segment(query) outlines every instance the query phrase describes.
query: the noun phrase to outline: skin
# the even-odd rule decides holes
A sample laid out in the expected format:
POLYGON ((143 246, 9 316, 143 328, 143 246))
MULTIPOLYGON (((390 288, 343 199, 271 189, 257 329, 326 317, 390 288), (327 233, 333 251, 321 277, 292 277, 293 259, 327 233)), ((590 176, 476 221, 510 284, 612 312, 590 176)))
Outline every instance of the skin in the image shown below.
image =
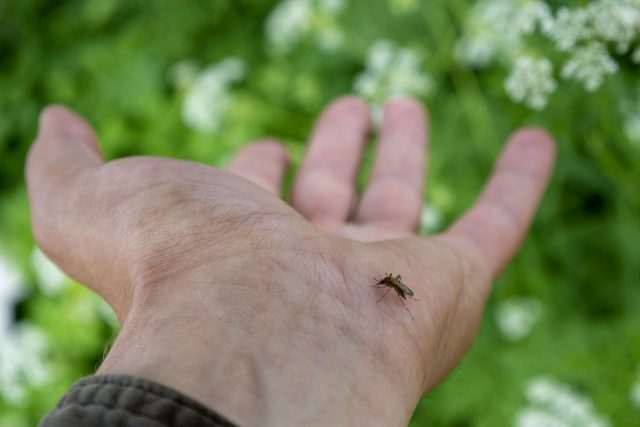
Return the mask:
POLYGON ((406 426, 420 398, 438 384, 466 353, 475 335, 492 282, 519 247, 550 176, 555 153, 552 139, 540 129, 521 129, 510 138, 476 204, 446 232, 426 238, 415 235, 423 200, 428 141, 427 116, 421 105, 412 99, 392 99, 386 106, 370 182, 362 195, 356 195, 354 183, 369 127, 367 104, 353 96, 333 102, 319 118, 293 187, 291 206, 278 197, 287 159, 285 148, 274 140, 259 141, 241 149, 225 171, 192 162, 150 157, 135 157, 103 162, 95 133, 84 119, 62 106, 48 106, 41 114, 39 132, 27 159, 27 178, 33 230, 39 246, 69 275, 98 293, 111 305, 122 323, 121 332, 97 373, 134 375, 165 384, 207 405, 241 426, 355 425, 406 426), (412 320, 395 297, 376 303, 381 291, 372 287, 371 278, 389 272, 399 274, 419 299, 406 302, 416 320, 412 320))

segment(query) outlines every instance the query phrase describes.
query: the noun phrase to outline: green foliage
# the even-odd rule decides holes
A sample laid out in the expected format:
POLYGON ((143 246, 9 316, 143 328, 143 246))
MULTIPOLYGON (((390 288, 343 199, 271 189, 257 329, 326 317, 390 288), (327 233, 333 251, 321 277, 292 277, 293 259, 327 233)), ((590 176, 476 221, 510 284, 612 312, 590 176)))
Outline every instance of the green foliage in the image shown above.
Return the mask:
POLYGON ((269 52, 264 23, 277 1, 225 0, 208 1, 55 1, 33 0, 0 3, 0 251, 23 270, 27 295, 18 305, 17 316, 44 330, 51 344, 48 359, 53 376, 44 387, 31 388, 22 404, 0 401, 0 426, 33 425, 57 400, 72 382, 94 370, 115 330, 96 298, 75 283, 51 297, 39 288, 30 261, 34 243, 30 232, 23 174, 25 156, 35 135, 38 112, 47 104, 59 101, 77 110, 95 124, 106 159, 139 154, 177 157, 220 166, 245 142, 268 135, 285 140, 298 163, 315 116, 335 97, 352 91, 354 79, 365 68, 369 47, 378 39, 390 39, 416 52, 436 87, 424 100, 430 111, 432 146, 426 198, 443 216, 447 225, 468 207, 476 197, 504 141, 518 126, 541 125, 556 137, 559 149, 556 173, 521 252, 498 281, 477 340, 469 355, 443 384, 422 401, 411 424, 415 426, 508 426, 526 402, 524 390, 530 378, 546 374, 569 384, 591 398, 596 408, 618 426, 632 426, 640 415, 628 399, 640 355, 640 324, 636 309, 640 304, 640 259, 637 248, 640 237, 640 143, 625 136, 625 106, 633 104, 640 113, 640 85, 637 66, 620 57, 621 70, 593 94, 573 84, 563 82, 545 110, 537 113, 510 101, 502 86, 508 71, 500 68, 470 69, 455 61, 454 51, 472 2, 465 0, 350 0, 330 24, 342 31, 342 45, 332 50, 320 49, 313 33, 307 33, 285 55, 269 52), (172 66, 187 58, 202 67, 232 56, 245 61, 247 72, 243 81, 232 88, 233 96, 220 130, 207 134, 189 129, 182 120, 182 108, 187 93, 172 79, 172 66), (495 305, 516 296, 536 297, 544 306, 541 318, 527 337, 515 343, 505 339, 494 321, 495 305))

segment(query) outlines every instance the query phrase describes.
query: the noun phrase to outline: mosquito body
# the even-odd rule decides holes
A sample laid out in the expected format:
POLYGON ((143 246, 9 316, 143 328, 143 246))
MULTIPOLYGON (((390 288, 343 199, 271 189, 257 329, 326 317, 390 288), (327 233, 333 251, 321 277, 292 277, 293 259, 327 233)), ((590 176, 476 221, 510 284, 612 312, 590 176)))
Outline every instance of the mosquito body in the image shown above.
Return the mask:
POLYGON ((383 288, 388 288, 386 292, 379 298, 377 302, 380 302, 392 289, 396 292, 402 303, 405 308, 410 315, 412 319, 414 319, 411 313, 404 302, 408 297, 418 300, 412 296, 414 295, 412 290, 401 281, 401 275, 396 275, 395 278, 391 272, 390 274, 381 279, 374 278, 377 283, 372 287, 383 288))

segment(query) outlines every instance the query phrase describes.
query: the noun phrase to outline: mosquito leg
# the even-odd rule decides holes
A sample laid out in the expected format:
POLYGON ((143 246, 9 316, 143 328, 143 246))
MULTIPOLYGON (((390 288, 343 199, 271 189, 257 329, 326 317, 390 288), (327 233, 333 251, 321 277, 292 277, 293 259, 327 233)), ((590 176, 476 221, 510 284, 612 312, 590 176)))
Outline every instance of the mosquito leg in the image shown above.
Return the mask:
POLYGON ((413 316, 406 305, 402 299, 400 299, 405 309, 409 314, 413 321, 414 320, 415 320, 413 316))
POLYGON ((389 288, 383 295, 383 296, 376 301, 377 303, 381 301, 388 293, 392 288, 389 288))

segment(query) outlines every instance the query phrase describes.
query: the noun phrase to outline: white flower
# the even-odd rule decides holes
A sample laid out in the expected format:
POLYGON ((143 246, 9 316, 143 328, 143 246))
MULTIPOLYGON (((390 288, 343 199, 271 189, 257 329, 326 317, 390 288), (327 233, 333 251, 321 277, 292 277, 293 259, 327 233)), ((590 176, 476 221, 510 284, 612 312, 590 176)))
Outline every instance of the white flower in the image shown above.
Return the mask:
POLYGON ((420 220, 420 229, 421 233, 426 233, 433 232, 437 230, 441 227, 442 223, 442 214, 434 205, 425 203, 422 209, 420 220))
POLYGON ((183 119, 187 125, 199 131, 211 133, 216 131, 220 126, 231 99, 230 87, 245 76, 245 64, 242 60, 235 58, 228 58, 216 64, 209 66, 198 75, 188 92, 182 110, 183 119))
POLYGON ((498 328, 506 340, 514 342, 524 339, 530 332, 541 316, 542 312, 542 305, 538 300, 531 298, 512 298, 499 303, 495 311, 495 320, 498 328))
POLYGON ((476 67, 485 67, 495 59, 506 59, 510 62, 512 57, 519 55, 522 50, 523 37, 534 32, 539 28, 546 32, 553 24, 553 16, 549 7, 546 3, 540 0, 482 0, 475 3, 467 21, 463 35, 456 45, 455 50, 456 59, 463 64, 476 67))
POLYGON ((472 34, 465 34, 456 44, 454 50, 454 56, 458 62, 473 67, 484 68, 491 64, 497 53, 497 49, 494 40, 495 34, 485 31, 472 34))
POLYGON ((515 424, 516 427, 569 427, 566 423, 552 414, 540 409, 535 409, 525 408, 518 413, 515 424))
POLYGON ((640 3, 636 0, 600 0, 594 2, 589 5, 589 9, 593 22, 593 26, 595 34, 605 41, 615 43, 618 47, 619 53, 625 53, 638 32, 640 28, 640 3))
POLYGON ((525 393, 529 404, 517 413, 515 421, 515 427, 585 427, 608 427, 610 423, 606 417, 596 411, 591 400, 575 391, 570 387, 545 376, 532 379, 527 385, 525 393))
POLYGON ((345 0, 283 0, 278 4, 267 18, 265 29, 268 49, 275 54, 285 54, 289 52, 306 36, 315 35, 319 44, 322 49, 332 51, 336 49, 342 42, 342 34, 333 22, 332 18, 343 10, 345 6, 345 0))
POLYGON ((433 89, 432 79, 421 68, 419 58, 410 50, 401 47, 392 41, 384 40, 378 40, 370 48, 365 69, 356 78, 354 84, 355 91, 375 104, 380 104, 388 98, 395 96, 425 96, 433 89))
POLYGON ((516 60, 509 76, 505 82, 505 88, 510 97, 516 102, 522 102, 534 109, 539 110, 545 107, 547 103, 549 95, 555 91, 556 87, 556 83, 553 77, 553 67, 550 61, 545 58, 541 58, 521 57, 516 60))
MULTIPOLYGON (((16 302, 22 294, 21 285, 21 276, 18 271, 7 259, 0 257, 0 342, 3 340, 13 321, 13 309, 16 302)), ((0 345, 0 353, 3 346, 5 345, 0 345)))
POLYGON ((41 386, 48 381, 51 375, 50 363, 47 356, 48 346, 45 335, 38 329, 27 324, 20 324, 7 335, 0 344, 0 395, 7 401, 16 405, 23 401, 29 388, 41 386))
POLYGON ((599 42, 593 42, 585 46, 577 48, 574 50, 570 59, 565 65, 562 70, 562 77, 566 79, 573 79, 582 83, 588 91, 595 91, 603 83, 604 79, 607 75, 615 73, 618 69, 618 65, 611 57, 607 51, 605 45, 599 42))
MULTIPOLYGON (((488 67, 495 59, 512 65, 513 70, 505 83, 510 96, 518 102, 525 102, 532 108, 541 109, 545 106, 548 96, 555 88, 556 84, 551 77, 552 71, 551 62, 538 60, 544 77, 539 78, 540 85, 532 84, 527 86, 527 82, 534 83, 534 76, 518 58, 534 56, 539 43, 530 43, 528 37, 540 29, 540 35, 554 42, 556 49, 570 55, 567 63, 561 68, 563 77, 581 82, 590 92, 599 87, 607 75, 615 73, 619 67, 607 51, 614 47, 619 54, 626 54, 640 34, 640 0, 593 0, 583 7, 561 7, 554 16, 547 3, 540 0, 480 0, 475 3, 467 18, 463 32, 455 47, 455 56, 458 61, 471 67, 488 67)), ((640 47, 632 53, 632 60, 640 64, 640 47)))
POLYGON ((277 53, 285 53, 291 49, 309 29, 312 10, 312 0, 284 0, 278 4, 266 20, 266 31, 268 43, 271 49, 277 53))
POLYGON ((31 257, 31 263, 41 290, 48 295, 55 295, 61 291, 67 281, 67 276, 36 246, 33 251, 31 257))
POLYGON ((553 25, 553 18, 551 10, 545 2, 537 0, 521 1, 520 6, 516 10, 513 23, 511 24, 515 27, 515 31, 520 34, 530 34, 534 32, 539 25, 543 31, 549 28, 553 25))
POLYGON ((585 8, 579 8, 573 9, 565 8, 561 8, 557 13, 554 21, 552 25, 546 27, 546 32, 549 37, 554 40, 559 50, 563 51, 567 51, 573 48, 580 42, 593 36, 593 30, 589 24, 591 17, 591 13, 585 8))

